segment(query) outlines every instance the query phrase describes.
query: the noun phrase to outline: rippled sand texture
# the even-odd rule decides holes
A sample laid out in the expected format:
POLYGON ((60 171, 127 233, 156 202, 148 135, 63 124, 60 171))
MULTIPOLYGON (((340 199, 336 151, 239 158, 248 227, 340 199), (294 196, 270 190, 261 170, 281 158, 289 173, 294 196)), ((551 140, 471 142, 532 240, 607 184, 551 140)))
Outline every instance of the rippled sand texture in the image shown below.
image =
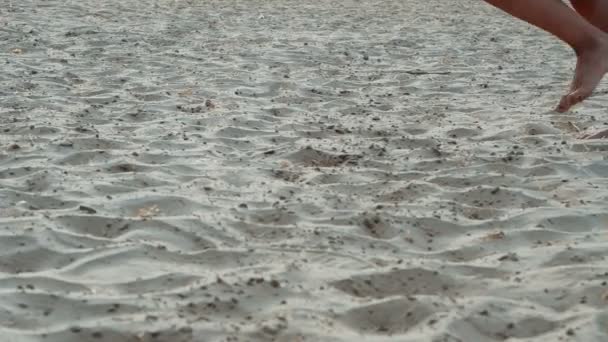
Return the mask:
POLYGON ((0 145, 0 336, 2 341, 112 341, 608 341, 608 161, 608 141, 576 141, 576 131, 606 125, 608 98, 602 91, 574 113, 558 115, 551 110, 568 83, 574 60, 566 47, 542 33, 514 21, 479 1, 409 0, 381 1, 87 0, 0 1, 0 145))

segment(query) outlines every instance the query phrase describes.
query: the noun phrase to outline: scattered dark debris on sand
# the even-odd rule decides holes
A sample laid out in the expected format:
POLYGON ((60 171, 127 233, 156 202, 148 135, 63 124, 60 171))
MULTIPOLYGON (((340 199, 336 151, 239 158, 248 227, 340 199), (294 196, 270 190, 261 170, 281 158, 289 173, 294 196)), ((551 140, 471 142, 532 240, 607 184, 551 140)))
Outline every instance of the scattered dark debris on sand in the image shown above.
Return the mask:
POLYGON ((574 140, 574 135, 605 123, 605 91, 601 91, 575 116, 546 113, 546 105, 555 99, 553 66, 566 70, 571 60, 565 48, 521 49, 520 33, 505 16, 491 16, 482 2, 443 1, 333 1, 241 1, 143 0, 67 1, 12 1, 0 8, 3 73, 0 77, 0 239, 3 294, 0 298, 0 341, 188 342, 211 339, 233 342, 375 340, 500 341, 511 339, 582 340, 607 338, 602 325, 608 300, 606 264, 606 142, 574 140))

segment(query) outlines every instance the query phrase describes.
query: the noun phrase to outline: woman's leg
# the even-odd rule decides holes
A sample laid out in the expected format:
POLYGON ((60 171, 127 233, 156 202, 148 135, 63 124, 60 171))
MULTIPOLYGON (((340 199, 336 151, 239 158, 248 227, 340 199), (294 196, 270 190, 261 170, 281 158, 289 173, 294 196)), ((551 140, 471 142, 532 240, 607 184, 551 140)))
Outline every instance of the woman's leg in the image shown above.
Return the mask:
POLYGON ((591 23, 605 32, 608 32, 608 0, 570 0, 570 1, 577 12, 583 16, 591 23))
MULTIPOLYGON (((570 1, 577 12, 583 16, 591 23, 605 32, 608 32, 608 0, 570 0, 570 1)), ((582 136, 583 139, 597 139, 608 138, 608 128, 594 133, 589 133, 582 136)))
POLYGON ((561 100, 557 110, 564 113, 573 105, 580 102, 590 96, 608 70, 608 35, 559 0, 484 0, 487 2, 507 12, 512 15, 538 27, 554 35, 572 47, 577 56, 577 62, 575 74, 570 90, 561 100))

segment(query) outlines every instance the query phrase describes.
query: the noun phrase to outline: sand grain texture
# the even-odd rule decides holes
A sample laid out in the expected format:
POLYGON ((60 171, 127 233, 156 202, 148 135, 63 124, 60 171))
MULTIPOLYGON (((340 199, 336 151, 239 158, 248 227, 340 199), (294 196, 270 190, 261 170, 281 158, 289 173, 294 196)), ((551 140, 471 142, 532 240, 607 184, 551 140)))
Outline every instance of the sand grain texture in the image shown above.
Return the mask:
POLYGON ((550 111, 569 81, 574 56, 559 42, 492 9, 480 1, 335 1, 135 0, 129 1, 1 0, 0 9, 0 341, 81 341, 608 341, 608 190, 608 141, 576 141, 576 130, 601 127, 607 123, 605 87, 574 112, 562 115, 550 111))

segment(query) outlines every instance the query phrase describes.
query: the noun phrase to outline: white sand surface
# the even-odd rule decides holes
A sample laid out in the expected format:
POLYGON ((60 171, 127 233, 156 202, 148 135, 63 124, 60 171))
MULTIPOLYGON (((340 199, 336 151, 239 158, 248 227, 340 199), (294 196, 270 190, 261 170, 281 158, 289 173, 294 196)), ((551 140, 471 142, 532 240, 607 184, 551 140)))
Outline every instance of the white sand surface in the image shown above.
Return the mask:
POLYGON ((608 341, 608 141, 577 141, 577 130, 596 129, 608 124, 606 87, 572 112, 559 115, 551 110, 567 86, 574 62, 572 52, 548 35, 516 21, 477 0, 296 1, 288 0, 0 0, 0 342, 163 341, 608 341))

